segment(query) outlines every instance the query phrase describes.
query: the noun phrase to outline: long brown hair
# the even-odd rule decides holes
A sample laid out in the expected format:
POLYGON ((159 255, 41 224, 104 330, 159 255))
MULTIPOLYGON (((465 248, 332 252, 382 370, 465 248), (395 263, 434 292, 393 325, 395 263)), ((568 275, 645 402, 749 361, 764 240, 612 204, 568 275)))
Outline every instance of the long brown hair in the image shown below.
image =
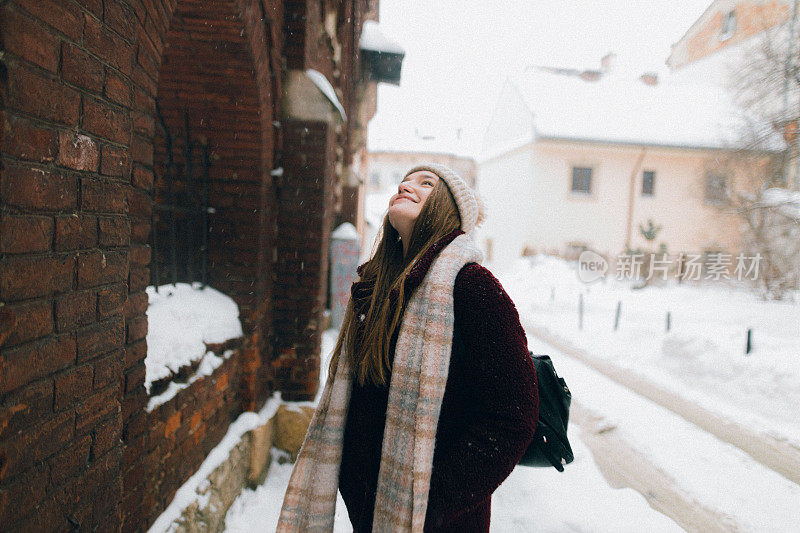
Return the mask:
POLYGON ((371 258, 361 273, 361 281, 375 281, 368 309, 364 314, 362 338, 357 342, 357 325, 352 298, 347 306, 339 337, 330 362, 329 375, 334 375, 342 349, 346 346, 352 369, 360 384, 364 385, 367 380, 377 385, 386 385, 390 366, 390 350, 391 338, 400 324, 404 307, 404 290, 406 277, 418 260, 437 241, 461 226, 457 205, 446 183, 440 179, 434 187, 422 208, 413 226, 409 243, 408 253, 404 256, 398 232, 389 222, 388 213, 384 218, 382 226, 382 236, 371 258), (397 305, 392 309, 390 294, 394 288, 398 290, 397 305))

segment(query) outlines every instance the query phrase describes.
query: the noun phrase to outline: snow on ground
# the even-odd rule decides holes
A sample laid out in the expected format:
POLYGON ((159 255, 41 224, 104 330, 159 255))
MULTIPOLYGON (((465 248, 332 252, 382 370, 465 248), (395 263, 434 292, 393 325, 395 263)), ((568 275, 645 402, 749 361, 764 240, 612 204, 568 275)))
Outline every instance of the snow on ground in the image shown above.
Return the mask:
MULTIPOLYGON (((576 458, 561 474, 553 468, 517 467, 492 496, 491 531, 511 533, 557 531, 617 533, 621 531, 637 531, 662 532, 683 531, 672 520, 651 508, 643 497, 631 489, 614 489, 608 486, 592 459, 591 453, 580 440, 580 429, 573 425, 568 432, 576 458)), ((225 531, 229 533, 243 533, 274 530, 277 524, 284 495, 293 467, 292 463, 279 464, 279 459, 288 455, 273 447, 272 463, 265 483, 254 490, 245 489, 229 510, 226 519, 225 531)), ((351 532, 352 528, 344 502, 339 494, 337 499, 334 532, 351 532)))
MULTIPOLYGON (((592 357, 597 357, 642 374, 661 386, 697 403, 706 409, 770 435, 800 445, 800 343, 800 305, 788 302, 762 301, 752 293, 728 286, 695 286, 673 283, 631 291, 631 281, 612 279, 587 285, 579 280, 573 263, 541 254, 528 260, 522 259, 505 269, 488 265, 514 301, 524 321, 547 330, 592 357), (584 306, 583 330, 578 329, 578 294, 583 292, 584 306), (746 331, 752 327, 753 351, 745 356, 746 331), (614 317, 618 300, 622 302, 619 330, 613 331, 614 317), (665 333, 666 312, 671 311, 671 332, 665 333)), ((536 353, 544 352, 534 339, 529 347, 536 353)))
MULTIPOLYGON (((573 399, 603 417, 606 427, 613 428, 629 443, 655 466, 674 479, 676 488, 693 501, 729 519, 736 525, 731 530, 747 532, 780 532, 790 530, 800 523, 800 487, 768 468, 755 461, 741 450, 720 440, 668 410, 632 392, 552 347, 533 338, 529 338, 529 342, 537 343, 551 354, 559 375, 564 378, 571 390, 573 399)), ((644 526, 639 531, 648 530, 644 526)))
MULTIPOLYGON (((278 521, 285 493, 293 467, 293 463, 289 462, 288 454, 276 448, 272 448, 272 459, 268 474, 264 484, 259 486, 254 490, 245 488, 230 508, 226 516, 225 529, 226 533, 235 533, 275 531, 278 521)), ((334 527, 334 532, 351 532, 352 530, 344 502, 338 493, 334 527)))
MULTIPOLYGON (((303 405, 316 405, 321 397, 321 386, 313 402, 290 402, 282 401, 280 392, 275 392, 258 413, 252 412, 244 412, 230 425, 226 434, 220 442, 209 454, 196 472, 178 490, 173 500, 165 511, 150 528, 149 533, 161 533, 175 530, 172 525, 180 516, 183 510, 193 501, 199 501, 204 504, 208 475, 226 460, 234 446, 239 442, 245 433, 263 425, 276 413, 279 405, 284 404, 291 408, 303 405)), ((272 463, 265 484, 259 487, 257 492, 268 490, 274 500, 272 504, 278 506, 273 525, 269 529, 274 530, 293 464, 278 464, 288 459, 288 453, 272 448, 272 463)), ((321 369, 321 384, 327 381, 327 363, 337 340, 337 330, 326 330, 322 336, 322 352, 327 358, 321 369)), ((245 505, 254 491, 245 490, 230 509, 245 505)), ((252 527, 257 531, 265 531, 263 523, 257 522, 252 527)), ((248 515, 251 520, 260 520, 259 515, 248 515)), ((235 512, 227 514, 235 521, 235 512)), ((234 531, 238 530, 234 521, 234 531)))
MULTIPOLYGON (((159 287, 158 292, 151 286, 146 289, 149 298, 147 343, 146 372, 145 384, 148 393, 153 382, 177 372, 183 366, 188 365, 203 358, 207 350, 204 343, 220 343, 243 335, 238 307, 231 298, 207 285, 204 289, 198 282, 193 284, 179 283, 175 285, 164 285, 159 287)), ((221 358, 215 356, 202 364, 212 370, 221 363, 221 358)))
POLYGON ((650 507, 642 495, 630 488, 613 489, 608 485, 594 462, 591 452, 582 441, 580 428, 573 423, 568 429, 568 437, 575 457, 562 474, 553 468, 534 468, 517 466, 492 496, 491 531, 500 532, 603 532, 646 531, 651 532, 684 531, 669 518, 650 507))
MULTIPOLYGON (((491 529, 498 532, 553 531, 595 532, 646 531, 654 532, 682 531, 673 521, 651 508, 643 497, 631 489, 614 489, 607 484, 593 461, 591 453, 580 439, 580 429, 573 424, 569 429, 569 436, 576 459, 561 474, 553 468, 517 467, 492 496, 492 510, 491 529)), ((229 510, 226 519, 226 532, 233 533, 275 530, 293 465, 286 462, 287 453, 273 448, 271 466, 265 483, 254 490, 245 489, 229 510)), ((337 336, 337 330, 328 330, 323 335, 321 384, 327 380, 327 367, 337 336)), ((337 501, 334 532, 348 532, 352 529, 344 502, 339 494, 337 501)), ((285 402, 298 405, 315 405, 321 395, 321 388, 314 402, 285 402)))

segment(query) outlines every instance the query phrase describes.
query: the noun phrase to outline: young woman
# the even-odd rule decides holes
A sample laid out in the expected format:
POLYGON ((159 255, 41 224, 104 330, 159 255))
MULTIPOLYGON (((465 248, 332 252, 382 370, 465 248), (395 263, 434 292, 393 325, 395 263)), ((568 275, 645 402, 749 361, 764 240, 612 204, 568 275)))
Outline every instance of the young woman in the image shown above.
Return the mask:
POLYGON ((538 418, 538 395, 536 375, 515 306, 494 276, 478 263, 482 260, 469 232, 482 220, 481 206, 472 190, 454 171, 442 165, 428 164, 411 168, 390 201, 381 238, 371 259, 360 267, 329 369, 329 376, 290 478, 277 531, 332 531, 338 488, 346 505, 354 531, 489 531, 491 494, 510 473, 533 438, 538 418))

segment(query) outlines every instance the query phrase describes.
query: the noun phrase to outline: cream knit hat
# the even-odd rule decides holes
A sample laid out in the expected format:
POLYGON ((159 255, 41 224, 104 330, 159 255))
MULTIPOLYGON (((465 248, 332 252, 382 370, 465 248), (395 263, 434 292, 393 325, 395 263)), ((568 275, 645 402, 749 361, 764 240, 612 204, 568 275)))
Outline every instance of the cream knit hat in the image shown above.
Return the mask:
POLYGON ((408 171, 405 176, 415 172, 425 170, 435 174, 446 183, 455 200, 461 221, 461 229, 467 234, 484 220, 484 207, 477 195, 461 177, 452 169, 444 165, 435 163, 424 163, 415 166, 408 171))

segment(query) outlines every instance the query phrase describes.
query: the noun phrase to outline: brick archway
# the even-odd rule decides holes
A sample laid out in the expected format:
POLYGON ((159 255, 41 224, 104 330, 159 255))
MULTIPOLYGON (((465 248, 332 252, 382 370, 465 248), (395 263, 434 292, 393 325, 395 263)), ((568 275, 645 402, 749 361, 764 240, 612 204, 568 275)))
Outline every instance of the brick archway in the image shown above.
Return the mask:
MULTIPOLYGON (((267 331, 270 320, 271 258, 269 251, 273 241, 275 202, 271 174, 275 141, 268 29, 261 20, 260 3, 224 1, 179 0, 171 19, 158 74, 157 98, 162 117, 158 117, 154 138, 154 198, 158 203, 165 203, 167 186, 164 135, 158 118, 161 118, 174 136, 173 194, 186 188, 180 172, 184 164, 184 119, 188 112, 191 138, 209 143, 211 164, 209 170, 209 285, 235 299, 251 349, 246 352, 255 361, 247 367, 259 366, 263 354, 268 356, 267 331)), ((264 398, 266 380, 247 372, 243 386, 244 408, 253 408, 259 398, 264 398)), ((152 260, 161 273, 168 273, 167 224, 159 224, 154 229, 158 244, 152 260)))
MULTIPOLYGON (((160 118, 175 136, 176 171, 183 165, 184 110, 188 110, 190 138, 207 142, 210 148, 209 201, 215 212, 209 215, 209 284, 236 300, 247 339, 246 346, 203 393, 204 400, 196 399, 194 394, 148 414, 144 410, 147 399, 142 388, 126 392, 123 420, 125 445, 122 492, 124 530, 153 520, 183 480, 198 466, 205 454, 223 435, 230 418, 243 409, 252 409, 270 392, 263 374, 269 367, 260 361, 268 358, 267 329, 270 322, 271 258, 275 215, 271 172, 276 142, 273 124, 275 97, 280 88, 275 62, 280 56, 273 46, 276 29, 270 24, 280 13, 258 0, 180 0, 171 3, 172 13, 146 8, 143 23, 137 29, 138 45, 134 73, 142 82, 141 90, 135 89, 134 100, 142 106, 133 110, 134 129, 132 182, 143 205, 165 195, 165 147, 160 118)), ((151 256, 140 255, 141 262, 131 261, 131 281, 129 299, 141 304, 135 310, 145 312, 147 299, 143 289, 150 281, 150 266, 164 267, 164 254, 157 248, 151 256)), ((135 246, 149 244, 151 210, 139 209, 130 212, 135 246)), ((140 340, 132 339, 124 364, 140 366, 147 354, 140 340)), ((155 226, 154 233, 164 242, 164 227, 155 226)), ((179 174, 173 185, 179 192, 184 183, 179 174)), ((127 321, 136 323, 145 317, 130 316, 127 321)))

